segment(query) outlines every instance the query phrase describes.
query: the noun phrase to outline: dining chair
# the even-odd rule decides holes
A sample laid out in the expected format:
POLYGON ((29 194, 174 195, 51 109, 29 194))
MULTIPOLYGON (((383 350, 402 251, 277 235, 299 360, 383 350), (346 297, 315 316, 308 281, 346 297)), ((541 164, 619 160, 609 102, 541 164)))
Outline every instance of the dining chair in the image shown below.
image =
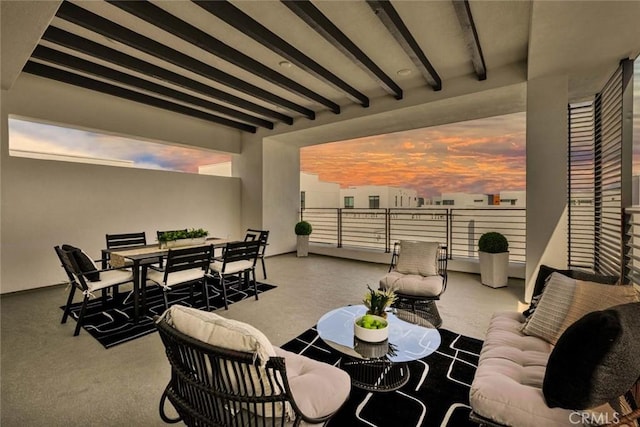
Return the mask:
MULTIPOLYGON (((194 285, 199 282, 202 284, 205 301, 207 309, 210 310, 208 290, 206 284, 205 275, 207 274, 213 251, 213 245, 203 246, 174 249, 169 249, 164 267, 160 267, 150 266, 146 277, 150 282, 162 288, 165 309, 169 308, 167 292, 178 286, 188 284, 190 288, 190 295, 193 305, 194 291, 194 285)), ((143 301, 146 300, 146 284, 143 282, 143 301)))
POLYGON ((66 244, 61 246, 55 246, 55 250, 64 270, 68 277, 70 285, 70 290, 65 307, 61 323, 65 324, 70 313, 72 304, 76 289, 80 290, 83 295, 83 299, 74 334, 74 337, 78 335, 83 324, 89 298, 94 296, 93 293, 100 290, 102 291, 103 305, 107 300, 107 294, 105 291, 110 288, 113 289, 120 285, 128 283, 133 283, 133 275, 130 270, 116 269, 99 269, 93 260, 78 248, 66 244))
POLYGON ((257 257, 261 261, 263 273, 263 278, 266 279, 267 275, 265 263, 264 258, 265 253, 269 234, 269 231, 267 230, 247 229, 245 236, 245 241, 253 241, 257 240, 261 242, 259 249, 257 257))
MULTIPOLYGON (((110 250, 115 249, 126 249, 144 246, 146 246, 146 232, 138 232, 134 233, 110 234, 105 234, 106 248, 110 250)), ((108 262, 110 257, 108 251, 106 254, 106 261, 108 262)), ((125 261, 127 268, 131 265, 131 261, 125 261)), ((107 266, 104 264, 103 268, 107 266)))
POLYGON ((258 300, 257 284, 255 276, 255 266, 261 243, 259 240, 250 241, 230 242, 225 246, 221 259, 214 259, 209 268, 211 277, 219 279, 223 294, 225 309, 228 309, 227 292, 227 285, 225 282, 225 277, 232 275, 242 276, 247 284, 253 275, 253 284, 255 295, 255 299, 258 300))

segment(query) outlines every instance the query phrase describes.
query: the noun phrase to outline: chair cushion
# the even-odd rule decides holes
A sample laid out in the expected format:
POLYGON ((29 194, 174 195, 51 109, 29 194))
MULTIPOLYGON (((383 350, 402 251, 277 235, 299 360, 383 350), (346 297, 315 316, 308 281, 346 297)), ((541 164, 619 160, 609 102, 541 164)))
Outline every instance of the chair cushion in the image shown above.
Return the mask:
POLYGON ((523 328, 525 334, 539 337, 554 345, 560 336, 568 327, 587 313, 608 308, 616 305, 640 300, 637 292, 632 285, 623 285, 611 286, 569 278, 555 271, 551 276, 535 311, 527 320, 523 328))
POLYGON ((258 357, 263 367, 269 358, 276 355, 272 345, 263 333, 249 324, 234 320, 225 318, 217 314, 179 305, 172 305, 162 316, 172 326, 183 333, 206 343, 219 347, 245 352, 252 353, 258 357))
POLYGON ((404 240, 400 242, 400 250, 397 264, 395 270, 401 273, 426 276, 438 275, 438 268, 437 259, 439 243, 435 242, 417 242, 404 240))
MULTIPOLYGON (((170 287, 174 285, 202 279, 205 273, 203 269, 196 268, 174 272, 169 273, 167 280, 166 286, 170 287)), ((161 271, 150 269, 147 275, 147 279, 151 280, 159 285, 163 285, 164 275, 164 271, 161 271)))
POLYGON ((388 273, 380 279, 380 288, 386 290, 392 290, 397 293, 415 296, 434 297, 442 294, 443 284, 443 279, 440 275, 424 276, 412 274, 403 274, 396 271, 393 271, 388 273))
POLYGON ((324 417, 337 411, 348 398, 350 393, 351 383, 349 375, 342 370, 326 363, 320 362, 298 354, 275 347, 276 355, 284 358, 287 372, 287 378, 296 404, 306 416, 314 418, 324 417))
MULTIPOLYGON (((253 268, 253 262, 248 260, 244 260, 240 261, 237 261, 226 264, 225 270, 223 274, 233 274, 241 272, 253 268)), ((222 273, 222 269, 224 264, 221 260, 216 260, 210 264, 210 269, 215 272, 222 273)))
POLYGON ((543 385, 543 392, 548 406, 577 409, 584 409, 604 404, 618 397, 631 388, 640 375, 640 302, 635 302, 616 306, 606 310, 591 312, 566 329, 559 339, 549 358, 543 385))
POLYGON ((129 270, 108 270, 101 273, 99 281, 91 281, 87 283, 88 289, 91 292, 111 286, 125 283, 133 281, 133 273, 129 270))
POLYGON ((61 248, 66 251, 73 251, 74 257, 77 264, 80 270, 89 281, 100 281, 100 273, 98 268, 95 263, 85 252, 78 248, 70 245, 64 244, 61 248))

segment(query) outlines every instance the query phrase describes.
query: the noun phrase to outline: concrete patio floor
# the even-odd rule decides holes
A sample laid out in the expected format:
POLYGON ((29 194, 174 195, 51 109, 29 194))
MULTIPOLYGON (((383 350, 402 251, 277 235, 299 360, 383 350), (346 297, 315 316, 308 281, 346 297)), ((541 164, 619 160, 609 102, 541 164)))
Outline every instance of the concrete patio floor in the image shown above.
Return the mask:
MULTIPOLYGON (((144 426, 165 425, 158 416, 158 401, 169 378, 169 368, 159 336, 155 333, 106 350, 85 331, 73 338, 74 321, 60 325, 61 311, 58 306, 64 304, 67 293, 63 285, 1 296, 1 413, 0 424, 4 427, 19 426, 81 426, 89 425, 112 426, 144 426)), ((314 325, 324 313, 339 306, 360 303, 368 284, 377 288, 378 279, 388 270, 386 265, 315 255, 298 259, 293 253, 266 258, 268 282, 279 287, 260 296, 260 300, 249 299, 232 305, 228 311, 218 310, 219 314, 250 323, 264 332, 274 345, 282 345, 314 325)), ((443 328, 482 339, 492 312, 522 309, 523 280, 512 279, 506 288, 494 289, 481 285, 478 275, 450 271, 447 290, 438 304, 443 321, 443 328)))

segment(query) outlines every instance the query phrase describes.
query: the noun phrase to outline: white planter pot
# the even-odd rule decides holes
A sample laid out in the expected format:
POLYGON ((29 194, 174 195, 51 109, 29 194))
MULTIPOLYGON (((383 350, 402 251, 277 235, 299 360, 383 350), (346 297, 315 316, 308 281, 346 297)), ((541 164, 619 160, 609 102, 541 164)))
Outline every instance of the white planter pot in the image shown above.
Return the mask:
POLYGON ((188 246, 192 246, 201 245, 206 242, 206 237, 201 237, 199 238, 179 239, 165 242, 161 242, 160 247, 161 249, 168 248, 172 248, 188 246))
POLYGON ((309 241, 309 236, 307 235, 297 235, 297 256, 300 257, 305 257, 308 255, 309 241))
POLYGON ((491 253, 479 252, 481 279, 482 284, 495 288, 507 286, 509 259, 509 252, 499 253, 491 253))

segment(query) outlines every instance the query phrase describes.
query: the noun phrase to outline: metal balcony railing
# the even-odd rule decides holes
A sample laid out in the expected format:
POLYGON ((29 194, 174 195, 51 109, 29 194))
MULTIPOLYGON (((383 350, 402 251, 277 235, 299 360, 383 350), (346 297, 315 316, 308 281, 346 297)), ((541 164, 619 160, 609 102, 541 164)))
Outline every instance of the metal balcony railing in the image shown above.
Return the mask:
POLYGON ((300 212, 300 218, 311 223, 314 230, 309 240, 314 243, 333 245, 337 247, 351 247, 384 250, 388 253, 396 240, 427 240, 438 241, 447 245, 450 258, 477 258, 477 241, 484 232, 495 231, 502 233, 509 241, 510 262, 525 263, 526 235, 526 210, 522 208, 435 208, 344 209, 340 208, 308 208, 300 212))
POLYGON ((625 221, 624 225, 625 233, 623 237, 624 241, 622 246, 624 251, 623 258, 623 275, 625 279, 625 283, 631 283, 640 288, 640 207, 625 208, 625 221))

